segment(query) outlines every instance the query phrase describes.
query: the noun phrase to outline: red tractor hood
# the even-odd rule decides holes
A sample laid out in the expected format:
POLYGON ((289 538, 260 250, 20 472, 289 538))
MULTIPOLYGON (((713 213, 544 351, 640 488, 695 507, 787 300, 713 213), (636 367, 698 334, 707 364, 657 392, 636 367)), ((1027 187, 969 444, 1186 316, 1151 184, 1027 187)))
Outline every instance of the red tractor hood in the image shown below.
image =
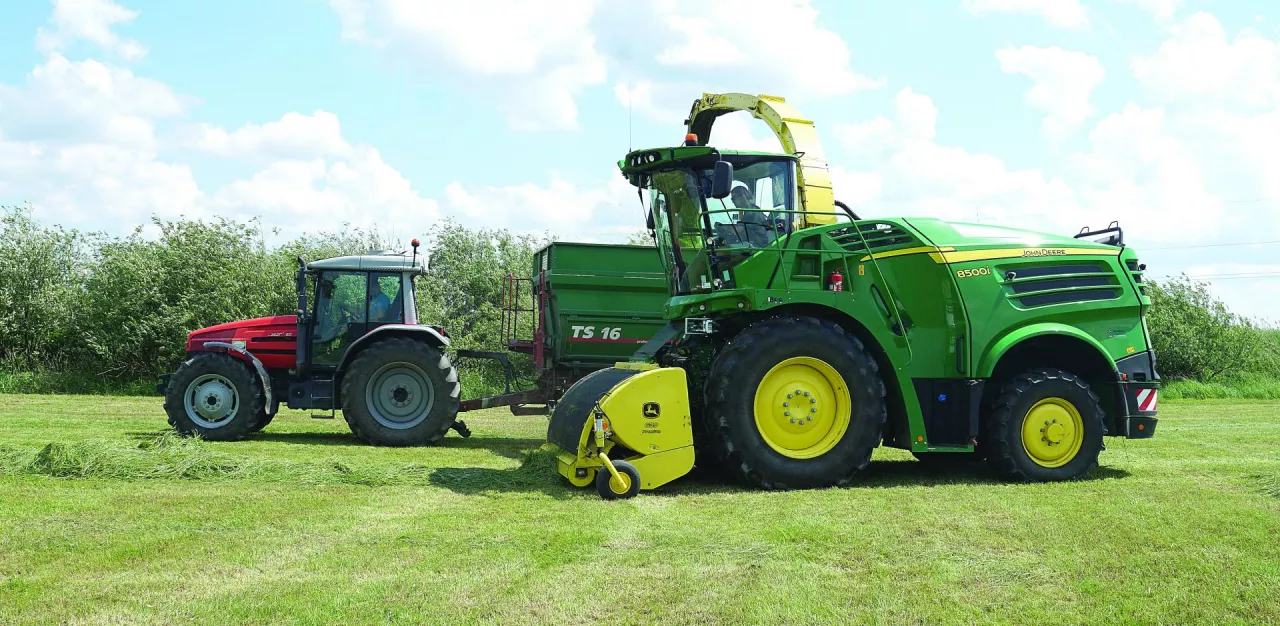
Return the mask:
POLYGON ((293 368, 296 364, 296 344, 297 318, 293 315, 284 315, 243 320, 207 327, 189 333, 186 348, 188 353, 207 351, 223 351, 226 347, 206 346, 205 342, 217 342, 228 343, 246 350, 260 360, 268 370, 293 368))
POLYGON ((196 330, 189 333, 189 339, 199 338, 211 339, 205 335, 213 334, 230 337, 237 331, 253 329, 262 329, 266 327, 277 327, 292 334, 296 329, 297 319, 295 315, 283 315, 242 320, 212 326, 196 330))

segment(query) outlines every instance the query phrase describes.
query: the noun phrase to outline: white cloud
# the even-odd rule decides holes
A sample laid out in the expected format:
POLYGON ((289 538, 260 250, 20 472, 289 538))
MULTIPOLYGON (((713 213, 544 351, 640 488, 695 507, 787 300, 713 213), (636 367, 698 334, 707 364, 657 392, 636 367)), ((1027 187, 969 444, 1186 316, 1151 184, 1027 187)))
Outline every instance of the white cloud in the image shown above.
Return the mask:
POLYGON ((732 78, 721 75, 744 90, 756 92, 814 95, 837 95, 882 86, 884 81, 859 75, 850 66, 851 54, 847 44, 836 32, 821 25, 818 12, 808 0, 717 0, 694 3, 660 0, 655 2, 625 5, 624 18, 633 27, 620 34, 632 45, 641 47, 646 40, 652 41, 656 53, 652 59, 662 66, 687 70, 712 70, 716 75, 729 70, 732 78), (785 33, 789 41, 804 42, 803 46, 783 45, 760 45, 760 41, 776 41, 779 33, 785 33))
POLYGON ((797 98, 846 94, 882 85, 884 80, 865 77, 851 69, 849 46, 836 32, 819 24, 819 15, 808 0, 712 0, 694 3, 658 0, 636 4, 580 0, 552 5, 504 0, 461 3, 439 0, 329 0, 343 26, 343 37, 390 50, 395 58, 433 80, 448 81, 492 100, 514 130, 576 129, 578 100, 587 89, 604 82, 608 75, 633 77, 631 88, 615 78, 614 94, 624 104, 630 100, 640 114, 655 115, 673 110, 686 111, 692 96, 724 86, 734 91, 781 93, 797 98), (778 39, 778 32, 805 45, 761 45, 778 39), (457 24, 484 24, 483 38, 457 24))
POLYGON ((1185 143, 1171 134, 1165 112, 1159 109, 1144 109, 1131 104, 1122 111, 1104 118, 1090 134, 1091 152, 1071 156, 1071 164, 1089 214, 1097 216, 1097 221, 1124 218, 1125 222, 1136 223, 1142 238, 1169 241, 1186 240, 1187 224, 1194 224, 1198 237, 1211 237, 1221 231, 1222 200, 1209 191, 1208 182, 1195 152, 1185 143))
POLYGON ((184 113, 187 104, 164 83, 135 76, 131 71, 92 60, 72 62, 56 53, 29 73, 23 88, 0 84, 0 133, 12 140, 63 142, 99 141, 149 150, 154 142, 153 125, 155 120, 178 116, 184 113))
POLYGON ((1089 21, 1085 8, 1079 0, 964 0, 962 5, 974 14, 1009 13, 1039 16, 1056 26, 1066 28, 1079 28, 1087 26, 1089 21))
POLYGON ((643 212, 634 189, 621 176, 610 176, 608 182, 597 187, 577 185, 553 171, 546 186, 530 183, 497 187, 492 186, 470 187, 460 182, 453 182, 445 187, 443 195, 443 212, 468 224, 502 225, 516 231, 532 233, 550 232, 567 241, 618 242, 643 227, 643 212))
POLYGON ((452 79, 459 87, 493 98, 513 129, 530 130, 577 128, 577 97, 585 87, 602 83, 606 77, 606 64, 596 49, 595 36, 588 27, 594 10, 593 0, 566 0, 549 9, 547 5, 510 0, 476 0, 465 2, 441 0, 330 0, 330 5, 342 21, 344 37, 388 49, 404 63, 432 79, 452 79))
POLYGON ((1151 13, 1154 18, 1159 21, 1164 22, 1171 20, 1184 0, 1117 0, 1123 4, 1128 4, 1135 5, 1151 13))
POLYGON ((868 166, 863 169, 833 169, 834 193, 863 217, 899 215, 936 217, 946 219, 989 222, 1071 233, 1080 227, 1076 194, 1060 179, 1048 177, 1039 170, 1010 170, 998 157, 971 153, 961 148, 940 145, 935 141, 938 110, 930 98, 906 87, 897 94, 893 119, 881 117, 864 123, 838 126, 834 132, 854 158, 868 166))
POLYGON ((1105 71, 1096 57, 1082 52, 1065 50, 1056 46, 1050 47, 1023 46, 1016 48, 1007 48, 995 52, 1004 73, 1026 75, 1034 81, 1034 85, 1025 95, 1028 103, 1048 114, 1043 120, 1043 133, 1054 141, 1064 140, 1080 126, 1094 111, 1090 98, 1092 90, 1105 79, 1105 71))
POLYGON ((1250 28, 1243 29, 1234 39, 1228 39, 1225 29, 1212 14, 1201 12, 1192 15, 1181 23, 1168 29, 1171 35, 1152 56, 1132 59, 1133 72, 1138 79, 1155 97, 1168 102, 1190 99, 1198 101, 1258 108, 1280 105, 1280 41, 1271 39, 1250 28))
POLYGON ((346 155, 351 153, 352 147, 343 139, 339 120, 335 114, 318 109, 311 116, 294 112, 288 113, 279 120, 260 125, 247 124, 232 132, 216 126, 205 124, 199 125, 196 136, 190 142, 193 148, 224 156, 250 156, 269 159, 306 159, 319 156, 346 155))
POLYGON ((135 40, 120 38, 113 30, 114 26, 131 23, 140 13, 125 8, 109 0, 53 0, 54 6, 52 20, 55 28, 51 31, 43 27, 37 30, 37 46, 42 52, 51 53, 60 51, 76 40, 83 40, 93 43, 125 60, 135 60, 144 56, 148 50, 135 40))
POLYGON ((349 158, 336 160, 316 159, 276 161, 248 178, 229 183, 212 194, 208 206, 216 214, 243 217, 262 215, 264 224, 281 226, 288 231, 331 229, 344 223, 366 227, 389 225, 410 233, 421 233, 440 215, 435 200, 423 198, 400 172, 384 162, 376 149, 366 146, 351 149, 349 158))

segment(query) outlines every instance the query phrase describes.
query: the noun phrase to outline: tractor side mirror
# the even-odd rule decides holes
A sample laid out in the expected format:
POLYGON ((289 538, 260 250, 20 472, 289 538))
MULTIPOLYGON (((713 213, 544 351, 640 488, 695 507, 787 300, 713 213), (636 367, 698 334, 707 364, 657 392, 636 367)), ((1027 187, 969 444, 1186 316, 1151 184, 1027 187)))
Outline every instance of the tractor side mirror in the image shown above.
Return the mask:
POLYGON ((655 223, 652 211, 651 210, 646 213, 646 223, 647 229, 651 231, 655 230, 655 223))
POLYGON ((712 181, 712 186, 710 196, 716 199, 722 199, 728 197, 732 188, 734 169, 732 163, 723 160, 715 163, 712 181))

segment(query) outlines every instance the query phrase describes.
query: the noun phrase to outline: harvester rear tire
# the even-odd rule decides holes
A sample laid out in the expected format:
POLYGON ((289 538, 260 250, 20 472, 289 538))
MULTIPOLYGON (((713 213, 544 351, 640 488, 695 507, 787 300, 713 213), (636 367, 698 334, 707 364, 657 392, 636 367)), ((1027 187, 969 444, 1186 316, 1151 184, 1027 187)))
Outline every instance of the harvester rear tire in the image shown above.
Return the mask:
POLYGON ((813 488, 846 485, 869 463, 872 452, 879 445, 887 415, 885 386, 876 361, 858 338, 833 322, 811 316, 766 319, 741 332, 727 344, 711 365, 705 388, 704 416, 712 429, 711 450, 729 472, 745 483, 767 489, 813 488), (838 374, 850 396, 848 427, 829 449, 809 458, 797 458, 780 453, 766 441, 757 424, 755 404, 757 390, 769 371, 784 361, 802 356, 823 361, 838 374))
POLYGON ((601 468, 597 473, 595 483, 599 495, 606 500, 627 499, 634 497, 639 493, 641 486, 639 470, 633 465, 625 461, 616 460, 612 462, 619 474, 625 476, 628 482, 627 489, 621 492, 615 491, 612 485, 612 474, 605 468, 601 468))
POLYGON ((341 386, 343 415, 353 433, 366 443, 377 446, 416 446, 433 444, 443 438, 455 422, 459 407, 460 385, 456 368, 442 351, 422 341, 404 337, 393 337, 375 343, 362 350, 355 358, 343 376, 341 386), (404 406, 423 409, 410 416, 392 415, 393 406, 383 405, 381 410, 375 397, 381 387, 370 390, 370 385, 388 385, 404 391, 404 406), (431 394, 429 401, 422 398, 425 394, 431 394), (399 384, 393 376, 401 376, 399 384))
POLYGON ((196 436, 213 441, 232 441, 241 440, 253 432, 253 427, 265 411, 264 393, 260 380, 247 363, 226 353, 216 352, 200 352, 187 359, 170 378, 166 391, 164 407, 170 424, 183 436, 196 436), (200 413, 196 406, 200 401, 215 402, 234 411, 225 417, 200 413), (200 391, 204 384, 212 384, 216 387, 203 387, 206 392, 203 398, 193 398, 189 408, 186 395, 200 391))
MULTIPOLYGON (((1097 464, 1106 431, 1104 422, 1105 414, 1099 398, 1085 381, 1068 372, 1055 369, 1034 369, 1017 376, 1004 385, 987 420, 984 446, 988 451, 988 463, 1007 480, 1018 482, 1045 482, 1071 480, 1085 476, 1097 464), (1026 424, 1032 420, 1032 411, 1048 402, 1064 407, 1063 411, 1072 419, 1072 412, 1078 415, 1082 431, 1076 435, 1079 445, 1078 451, 1058 459, 1037 461, 1024 440, 1026 424)), ((1038 434, 1033 427, 1029 432, 1033 435, 1038 434)), ((1038 446, 1032 439, 1031 448, 1038 446)), ((1049 448, 1050 455, 1057 452, 1049 448)))

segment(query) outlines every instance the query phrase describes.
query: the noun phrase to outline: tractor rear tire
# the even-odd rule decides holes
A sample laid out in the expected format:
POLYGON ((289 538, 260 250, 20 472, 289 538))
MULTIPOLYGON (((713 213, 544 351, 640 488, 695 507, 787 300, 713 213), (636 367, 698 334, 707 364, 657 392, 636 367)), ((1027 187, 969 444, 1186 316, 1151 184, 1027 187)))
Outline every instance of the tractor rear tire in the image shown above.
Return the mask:
POLYGON ((1006 479, 1017 482, 1041 482, 1071 480, 1082 477, 1096 466, 1106 432, 1104 411, 1099 398, 1085 381, 1068 372, 1055 369, 1035 369, 1015 377, 1004 386, 987 421, 985 446, 988 451, 988 463, 1006 479))
POLYGON ((272 421, 276 414, 268 414, 264 411, 259 417, 250 430, 253 434, 259 432, 272 422, 272 421))
POLYGON ((725 468, 743 482, 766 489, 812 488, 845 485, 869 463, 872 452, 880 443, 887 414, 884 384, 876 361, 858 338, 833 322, 810 316, 767 319, 748 328, 731 340, 712 363, 705 387, 704 419, 710 420, 712 451, 725 468))
POLYGON ((341 386, 343 415, 351 430, 360 439, 374 446, 417 446, 433 444, 443 438, 455 422, 459 407, 460 386, 456 369, 442 351, 422 341, 404 337, 393 337, 370 345, 357 355, 343 376, 341 386))
POLYGON ((210 441, 237 441, 249 435, 265 411, 263 389, 259 378, 244 361, 223 352, 202 352, 194 355, 182 364, 170 379, 166 391, 164 406, 170 423, 183 436, 197 435, 210 441))

